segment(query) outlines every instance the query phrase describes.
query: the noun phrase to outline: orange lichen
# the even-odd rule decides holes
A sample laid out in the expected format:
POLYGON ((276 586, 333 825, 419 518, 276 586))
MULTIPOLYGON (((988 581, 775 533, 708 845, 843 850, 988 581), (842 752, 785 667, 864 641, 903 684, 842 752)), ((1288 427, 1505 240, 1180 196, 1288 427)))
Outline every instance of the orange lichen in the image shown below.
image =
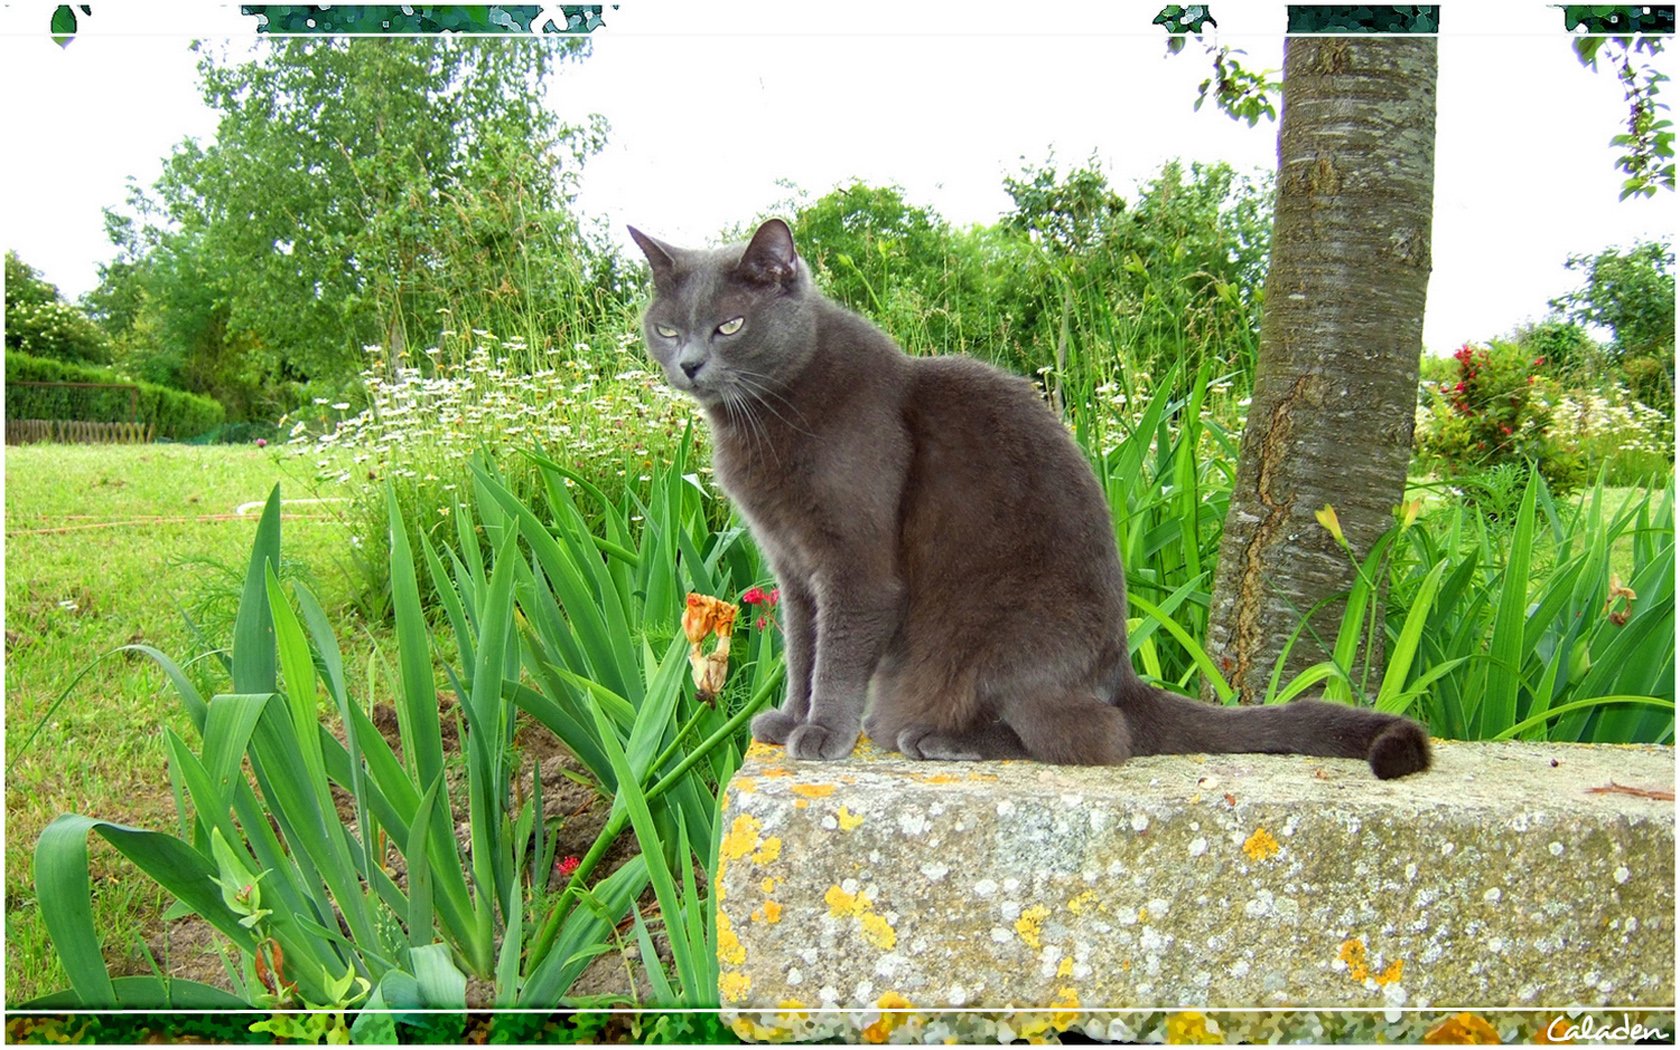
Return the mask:
POLYGON ((1348 966, 1350 979, 1361 984, 1369 978, 1381 987, 1399 981, 1403 971, 1404 961, 1400 959, 1393 960, 1381 973, 1373 973, 1370 967, 1364 942, 1356 938, 1350 938, 1341 944, 1338 951, 1338 958, 1348 966))
POLYGON ((838 885, 832 885, 825 894, 825 901, 829 907, 831 915, 840 918, 861 916, 870 910, 871 898, 861 891, 855 894, 847 892, 838 885))
POLYGON ((1253 861, 1259 861, 1267 859, 1279 852, 1279 844, 1273 835, 1261 826, 1255 830, 1244 843, 1242 848, 1244 853, 1253 861))
POLYGON ((896 932, 886 919, 873 912, 868 912, 860 916, 860 925, 864 938, 875 946, 884 950, 891 950, 896 944, 896 932))
POLYGON ((761 839, 760 833, 762 826, 758 820, 749 814, 740 814, 733 822, 730 830, 722 839, 720 845, 720 856, 726 860, 736 860, 748 855, 759 846, 761 839))
POLYGON ((895 992, 889 991, 878 998, 877 1007, 883 1012, 879 1019, 866 1027, 860 1033, 864 1041, 876 1044, 887 1042, 892 1032, 903 1024, 908 1017, 902 1012, 910 1009, 911 1005, 904 997, 895 992))
POLYGON ((1024 943, 1033 948, 1041 947, 1040 933, 1043 921, 1050 915, 1050 909, 1041 903, 1025 909, 1014 924, 1014 928, 1024 943))
POLYGON ((726 914, 720 910, 717 917, 717 957, 720 964, 738 966, 745 962, 745 951, 726 914))
POLYGON ((775 861, 780 855, 782 844, 782 838, 775 836, 763 839, 761 847, 751 855, 751 859, 755 864, 764 865, 775 861))
POLYGON ((835 793, 835 786, 831 784, 799 784, 792 787, 793 793, 808 798, 822 798, 830 796, 835 793))
POLYGON ((1428 1044, 1468 1044, 1485 1045, 1498 1044, 1502 1042, 1497 1032, 1490 1023, 1478 1015, 1463 1012, 1452 1016, 1426 1033, 1422 1040, 1428 1044))
POLYGON ((719 975, 719 989, 722 999, 727 1002, 739 1002, 745 999, 751 987, 751 977, 745 974, 733 971, 719 975))
POLYGON ((1186 1011, 1169 1015, 1166 1024, 1166 1041, 1175 1044, 1215 1044, 1225 1042, 1222 1035, 1210 1029, 1207 1018, 1202 1013, 1195 1011, 1186 1011))
POLYGON ((1060 986, 1057 995, 1050 1005, 1058 1010, 1051 1015, 1051 1020, 1059 1028, 1064 1028, 1078 1019, 1078 1014, 1081 1004, 1076 991, 1070 986, 1060 986))

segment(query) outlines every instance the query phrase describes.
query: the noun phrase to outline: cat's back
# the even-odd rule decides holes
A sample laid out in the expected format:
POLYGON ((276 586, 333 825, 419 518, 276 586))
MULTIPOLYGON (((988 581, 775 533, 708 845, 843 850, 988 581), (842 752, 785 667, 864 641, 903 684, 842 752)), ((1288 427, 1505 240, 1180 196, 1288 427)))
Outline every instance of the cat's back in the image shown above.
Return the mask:
POLYGON ((1043 471, 1071 471, 1089 476, 1089 470, 1057 418, 1030 381, 971 358, 956 355, 913 359, 908 422, 918 444, 934 455, 948 455, 972 461, 977 469, 990 473, 1001 466, 1035 464, 1043 471))
POLYGON ((1030 382, 974 359, 953 356, 913 359, 911 396, 907 400, 907 423, 915 450, 913 476, 921 494, 910 501, 936 503, 934 517, 947 526, 965 514, 1004 528, 1020 543, 1067 541, 1077 531, 1111 544, 1105 499, 1088 464, 1057 417, 1030 382))

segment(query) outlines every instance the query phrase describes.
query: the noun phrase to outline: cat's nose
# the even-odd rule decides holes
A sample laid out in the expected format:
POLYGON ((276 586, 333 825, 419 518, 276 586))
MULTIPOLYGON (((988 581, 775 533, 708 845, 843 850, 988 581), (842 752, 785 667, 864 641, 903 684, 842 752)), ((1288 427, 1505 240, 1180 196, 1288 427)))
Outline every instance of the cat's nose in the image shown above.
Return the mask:
POLYGON ((689 379, 693 379, 696 374, 700 371, 704 364, 704 361, 696 362, 680 362, 680 368, 689 379))

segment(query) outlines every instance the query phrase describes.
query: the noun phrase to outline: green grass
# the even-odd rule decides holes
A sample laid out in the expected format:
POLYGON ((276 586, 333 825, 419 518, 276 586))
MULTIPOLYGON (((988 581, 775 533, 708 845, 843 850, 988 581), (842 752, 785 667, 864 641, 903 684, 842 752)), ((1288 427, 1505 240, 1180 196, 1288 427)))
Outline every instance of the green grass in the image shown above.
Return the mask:
MULTIPOLYGON (((100 655, 139 639, 172 654, 197 654, 205 648, 183 622, 182 609, 195 613, 211 639, 226 635, 258 516, 213 520, 265 495, 277 480, 300 496, 293 463, 252 447, 145 446, 32 446, 8 448, 5 461, 6 795, 6 971, 9 1003, 64 988, 67 980, 48 942, 35 905, 31 853, 42 828, 61 812, 83 812, 141 827, 168 828, 175 823, 162 743, 164 726, 184 735, 191 730, 160 674, 148 659, 100 655), (96 665, 44 723, 46 712, 88 664, 96 665)), ((159 933, 164 896, 109 847, 93 843, 95 921, 99 929, 126 931, 106 944, 117 967, 146 965, 133 955, 134 939, 159 933)), ((328 610, 341 609, 350 594, 337 558, 347 538, 336 520, 292 520, 286 525, 304 562, 291 570, 311 576, 328 610)), ((325 506, 303 505, 287 509, 301 518, 329 515, 325 506)))

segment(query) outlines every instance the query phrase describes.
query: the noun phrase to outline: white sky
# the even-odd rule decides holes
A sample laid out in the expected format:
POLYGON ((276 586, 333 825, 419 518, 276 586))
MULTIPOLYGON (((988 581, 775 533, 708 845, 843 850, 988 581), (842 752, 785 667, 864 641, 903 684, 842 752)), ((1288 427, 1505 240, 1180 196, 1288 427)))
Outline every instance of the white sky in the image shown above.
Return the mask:
MULTIPOLYGON (((1212 67, 1196 43, 1167 58, 1153 0, 1055 0, 882 6, 866 21, 854 6, 628 0, 595 36, 594 56, 555 77, 549 102, 569 120, 596 111, 611 121, 610 145, 585 169, 580 204, 585 213, 603 217, 626 248, 625 222, 678 244, 697 245, 788 198, 784 179, 815 195, 854 178, 897 185, 956 224, 993 221, 1010 205, 1001 178, 1053 153, 1064 169, 1096 152, 1117 187, 1129 194, 1167 159, 1223 160, 1244 171, 1276 168, 1276 123, 1247 127, 1208 107, 1192 112, 1195 89, 1212 67)), ((1568 255, 1675 234, 1674 196, 1620 202, 1609 137, 1621 131, 1627 110, 1613 74, 1579 67, 1554 8, 1522 0, 1445 3, 1440 64, 1433 272, 1425 324, 1425 345, 1437 355, 1545 315, 1546 301, 1579 283, 1562 265, 1568 255)), ((61 50, 44 33, 52 3, 0 7, 0 96, 5 98, 6 163, 0 166, 0 239, 72 298, 94 286, 96 263, 110 258, 100 208, 122 203, 127 175, 149 185, 170 147, 186 136, 212 137, 216 119, 199 102, 187 32, 159 34, 142 10, 100 4, 70 47, 61 50)), ((1281 68, 1283 3, 1213 4, 1223 41, 1245 49, 1250 66, 1281 68)), ((206 39, 250 38, 253 24, 231 4, 186 4, 177 24, 206 39)), ((1675 75, 1672 48, 1661 68, 1675 75)))

